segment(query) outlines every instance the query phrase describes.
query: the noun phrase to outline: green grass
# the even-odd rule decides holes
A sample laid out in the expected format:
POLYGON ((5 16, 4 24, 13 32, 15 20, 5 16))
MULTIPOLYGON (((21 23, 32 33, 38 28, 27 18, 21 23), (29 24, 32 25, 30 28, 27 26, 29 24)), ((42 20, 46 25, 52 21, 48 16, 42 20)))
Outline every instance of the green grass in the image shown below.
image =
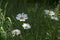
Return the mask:
MULTIPOLYGON (((52 10, 55 10, 55 8, 52 8, 46 5, 46 6, 42 4, 41 6, 39 3, 23 3, 19 1, 20 2, 14 1, 16 2, 10 1, 8 1, 8 5, 6 10, 6 14, 5 21, 3 21, 4 24, 2 26, 4 30, 5 32, 6 30, 6 34, 4 37, 3 33, 0 33, 2 36, 0 38, 2 40, 56 40, 60 40, 60 38, 59 39, 57 38, 60 37, 60 26, 60 20, 58 21, 50 19, 50 17, 44 13, 44 9, 48 9, 48 8, 52 10), (28 14, 28 20, 24 21, 26 22, 21 22, 16 19, 16 15, 20 13, 22 13, 23 12, 27 14, 28 14), (21 30, 21 35, 13 37, 12 36, 11 31, 15 29, 17 29, 21 30), (31 29, 28 30, 24 30, 22 26, 23 23, 29 23, 31 25, 31 29), (11 19, 11 23, 10 20, 6 18, 9 17, 11 19)), ((2 7, 4 11, 4 2, 2 6, 2 7)), ((1 23, 0 25, 1 27, 1 23)), ((59 12, 59 11, 58 10, 58 12, 59 12)), ((59 17, 59 16, 58 15, 58 17, 59 17)), ((1 21, 0 20, 0 22, 1 22, 1 21)))

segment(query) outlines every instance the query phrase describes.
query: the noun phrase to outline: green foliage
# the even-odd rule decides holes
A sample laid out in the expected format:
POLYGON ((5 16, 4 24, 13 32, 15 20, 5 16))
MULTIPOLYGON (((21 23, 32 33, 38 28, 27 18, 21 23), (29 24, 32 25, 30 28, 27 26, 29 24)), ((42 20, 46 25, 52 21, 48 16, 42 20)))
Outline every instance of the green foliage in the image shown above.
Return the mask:
POLYGON ((57 3, 58 1, 56 0, 56 1, 53 0, 51 1, 51 0, 47 0, 47 1, 46 0, 44 1, 44 0, 39 0, 38 2, 37 0, 34 1, 34 0, 11 0, 9 1, 9 0, 8 1, 6 0, 1 3, 4 3, 0 6, 1 8, 0 8, 0 38, 1 40, 60 40, 60 16, 59 13, 60 13, 59 7, 60 7, 60 5, 58 5, 56 6, 56 4, 59 4, 57 3), (25 13, 28 14, 28 20, 26 21, 26 23, 30 23, 32 28, 30 30, 25 30, 22 28, 22 26, 21 26, 23 22, 20 22, 20 21, 16 20, 16 16, 18 13, 22 13, 23 12, 25 13), (50 19, 50 17, 44 13, 44 11, 45 9, 51 9, 51 10, 54 10, 55 13, 55 12, 57 17, 59 18, 59 21, 54 20, 50 19), (21 30, 21 35, 19 35, 14 37, 12 36, 11 32, 13 29, 18 29, 21 30), (56 7, 52 6, 55 5, 56 7), (7 2, 6 2, 7 1, 7 2), (37 1, 37 2, 36 1, 37 1), (40 3, 41 2, 41 3, 40 3), (45 3, 46 2, 46 3, 45 3), (48 3, 47 2, 48 2, 48 3), (50 3, 49 2, 50 2, 50 3), (48 4, 49 3, 49 4, 48 4), (54 8, 53 7, 54 7, 54 8))

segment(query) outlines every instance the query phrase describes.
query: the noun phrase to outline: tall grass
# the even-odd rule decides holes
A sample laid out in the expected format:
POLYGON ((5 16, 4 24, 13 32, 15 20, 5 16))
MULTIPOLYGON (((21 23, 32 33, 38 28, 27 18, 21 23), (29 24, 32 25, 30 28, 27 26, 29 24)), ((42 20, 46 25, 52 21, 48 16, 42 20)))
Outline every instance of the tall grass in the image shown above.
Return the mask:
POLYGON ((60 9, 60 4, 59 4, 54 8, 49 7, 51 6, 46 6, 43 4, 44 5, 37 3, 23 3, 19 1, 11 2, 14 0, 10 1, 9 3, 9 1, 5 3, 6 4, 2 7, 4 8, 0 8, 0 40, 60 40, 60 16, 59 12, 60 14, 60 10, 59 7, 60 9), (21 25, 24 23, 24 22, 19 22, 21 21, 16 20, 16 16, 18 13, 22 13, 23 12, 27 14, 28 14, 28 20, 26 21, 25 22, 26 23, 30 23, 31 25, 31 29, 27 30, 24 30, 21 25), (59 18, 59 21, 53 20, 48 16, 44 13, 44 11, 45 9, 49 9, 54 11, 55 12, 57 17, 59 18), (21 34, 17 36, 14 36, 13 38, 11 31, 15 29, 17 29, 21 30, 21 34))

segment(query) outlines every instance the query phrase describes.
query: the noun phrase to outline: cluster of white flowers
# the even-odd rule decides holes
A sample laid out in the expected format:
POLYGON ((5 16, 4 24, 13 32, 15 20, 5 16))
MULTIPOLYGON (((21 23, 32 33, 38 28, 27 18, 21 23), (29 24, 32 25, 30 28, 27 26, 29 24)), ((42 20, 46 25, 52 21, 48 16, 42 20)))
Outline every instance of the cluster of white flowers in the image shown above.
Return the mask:
POLYGON ((45 13, 51 17, 51 19, 59 20, 57 16, 56 18, 54 11, 50 10, 44 10, 45 13))
MULTIPOLYGON (((28 17, 27 14, 21 13, 17 15, 16 18, 17 20, 25 22, 23 21, 27 21, 25 20, 29 18, 28 17)), ((31 28, 30 24, 26 23, 23 23, 22 27, 25 29, 30 29, 31 28)))
MULTIPOLYGON (((25 22, 28 18, 27 14, 21 13, 17 15, 16 18, 17 20, 25 22)), ((51 17, 51 19, 59 20, 57 16, 56 18, 54 11, 48 10, 44 10, 45 13, 51 17)), ((13 36, 21 34, 21 31, 17 29, 16 29, 12 31, 13 36)), ((30 29, 31 28, 30 24, 26 23, 23 23, 22 26, 24 29, 30 29)))
MULTIPOLYGON (((25 20, 29 18, 28 17, 27 14, 21 13, 17 15, 16 18, 17 20, 25 22, 23 21, 27 21, 25 20)), ((12 31, 13 36, 21 34, 21 31, 17 29, 16 29, 12 31)), ((24 29, 30 29, 31 28, 30 24, 26 23, 23 23, 22 26, 24 29)))

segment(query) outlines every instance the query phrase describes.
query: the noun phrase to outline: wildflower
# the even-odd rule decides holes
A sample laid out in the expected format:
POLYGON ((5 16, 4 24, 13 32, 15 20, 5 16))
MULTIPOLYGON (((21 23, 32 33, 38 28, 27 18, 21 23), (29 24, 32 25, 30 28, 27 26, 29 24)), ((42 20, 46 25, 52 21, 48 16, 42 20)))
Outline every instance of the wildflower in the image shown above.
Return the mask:
POLYGON ((54 11, 48 10, 44 10, 46 14, 47 14, 51 16, 55 15, 54 11))
POLYGON ((22 25, 24 29, 30 29, 31 28, 30 24, 26 23, 22 23, 24 24, 22 25))
POLYGON ((20 30, 16 29, 12 31, 12 35, 14 36, 17 35, 17 37, 20 33, 21 34, 20 30))
POLYGON ((23 14, 18 14, 16 17, 17 20, 24 21, 27 19, 28 19, 27 14, 21 13, 23 14))
POLYGON ((59 20, 58 17, 52 16, 51 15, 51 19, 59 20))

